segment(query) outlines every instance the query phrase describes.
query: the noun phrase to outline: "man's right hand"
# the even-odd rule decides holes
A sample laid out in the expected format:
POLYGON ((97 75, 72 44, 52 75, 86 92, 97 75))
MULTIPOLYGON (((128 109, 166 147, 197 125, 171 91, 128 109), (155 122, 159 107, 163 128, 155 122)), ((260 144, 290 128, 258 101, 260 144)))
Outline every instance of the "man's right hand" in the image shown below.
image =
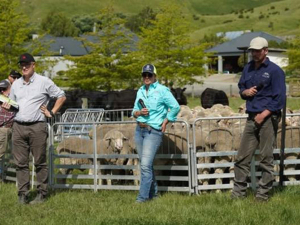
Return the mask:
POLYGON ((8 110, 12 107, 11 106, 9 103, 5 102, 0 106, 3 108, 8 110))
POLYGON ((253 87, 252 87, 248 89, 244 90, 242 94, 247 97, 251 97, 255 95, 256 95, 257 91, 256 86, 255 86, 253 87))

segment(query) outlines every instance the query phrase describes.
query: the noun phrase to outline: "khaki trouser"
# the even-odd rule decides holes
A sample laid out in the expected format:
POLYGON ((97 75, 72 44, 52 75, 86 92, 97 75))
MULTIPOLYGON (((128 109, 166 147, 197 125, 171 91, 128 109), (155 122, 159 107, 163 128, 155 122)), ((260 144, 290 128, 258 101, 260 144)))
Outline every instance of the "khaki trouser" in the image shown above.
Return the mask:
MULTIPOLYGON (((261 178, 259 182, 259 186, 257 190, 256 197, 268 199, 268 193, 272 188, 274 177, 273 154, 274 145, 276 137, 277 130, 273 125, 271 116, 264 121, 262 125, 258 127, 253 120, 248 119, 244 130, 234 169, 235 174, 233 191, 232 194, 235 197, 243 197, 246 195, 247 183, 247 178, 249 174, 250 170, 250 166, 251 160, 256 150, 259 148, 259 165, 261 169, 262 173, 261 178)), ((279 119, 278 117, 276 122, 278 125, 279 119)))
POLYGON ((8 147, 9 142, 11 138, 11 128, 9 128, 1 127, 0 130, 0 158, 2 158, 2 157, 6 151, 8 147))
POLYGON ((29 157, 30 151, 34 158, 34 164, 36 169, 37 185, 38 192, 46 196, 47 192, 48 174, 46 151, 48 132, 48 128, 46 122, 39 122, 34 124, 26 125, 20 124, 14 121, 13 126, 12 140, 13 142, 13 151, 12 151, 17 169, 18 193, 27 195, 29 193, 30 185, 29 157))

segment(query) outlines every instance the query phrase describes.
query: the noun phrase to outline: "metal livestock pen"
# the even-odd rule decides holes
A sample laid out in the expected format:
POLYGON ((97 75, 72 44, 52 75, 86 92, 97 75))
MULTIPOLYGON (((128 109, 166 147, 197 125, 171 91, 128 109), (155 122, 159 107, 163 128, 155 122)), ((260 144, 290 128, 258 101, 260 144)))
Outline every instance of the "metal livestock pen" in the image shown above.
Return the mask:
MULTIPOLYGON (((91 189, 95 191, 103 189, 122 190, 138 190, 139 179, 138 156, 135 150, 133 136, 134 138, 135 121, 106 121, 105 111, 101 109, 74 109, 67 111, 63 118, 63 122, 55 123, 49 127, 49 183, 52 188, 60 188, 91 189), (124 135, 124 148, 113 152, 105 152, 105 139, 110 130, 119 131, 124 135), (70 144, 66 148, 62 142, 71 138, 75 139, 74 145, 70 144), (68 151, 56 152, 59 146, 68 151), (74 173, 68 173, 71 169, 74 173), (72 151, 73 147, 77 151, 72 151)), ((238 116, 236 117, 219 117, 197 118, 192 124, 182 121, 169 124, 162 143, 161 148, 157 155, 155 165, 156 176, 159 183, 159 191, 179 191, 197 194, 208 191, 218 191, 232 188, 234 157, 236 156, 239 143, 247 116, 238 116)), ((300 114, 287 114, 287 120, 291 121, 286 128, 284 170, 284 180, 283 185, 300 185, 300 114)), ((8 181, 16 181, 15 174, 15 169, 11 161, 11 155, 8 150, 0 166, 2 170, 1 178, 8 181)), ((257 185, 257 180, 261 174, 258 166, 258 162, 254 157, 252 161, 249 184, 254 190, 257 185)), ((279 146, 281 145, 280 128, 278 131, 277 146, 274 152, 274 159, 276 181, 274 185, 278 185, 279 146)), ((31 165, 32 171, 32 185, 35 184, 34 177, 34 166, 31 165)), ((128 113, 123 119, 131 119, 128 113)), ((109 111, 107 115, 113 115, 114 111, 109 111)), ((118 109, 118 113, 123 111, 118 109)))

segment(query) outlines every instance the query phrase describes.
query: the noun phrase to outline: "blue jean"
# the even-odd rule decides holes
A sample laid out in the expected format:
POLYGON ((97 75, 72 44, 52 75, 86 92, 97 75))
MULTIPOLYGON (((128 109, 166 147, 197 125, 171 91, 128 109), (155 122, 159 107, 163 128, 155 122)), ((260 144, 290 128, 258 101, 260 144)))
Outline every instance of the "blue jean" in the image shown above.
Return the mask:
POLYGON ((155 156, 161 144, 162 140, 163 133, 160 131, 150 128, 151 129, 146 128, 142 128, 137 125, 135 135, 135 139, 136 147, 138 152, 140 163, 141 174, 139 194, 136 201, 143 202, 149 200, 153 198, 157 197, 158 188, 157 187, 157 183, 155 179, 153 164, 155 156))

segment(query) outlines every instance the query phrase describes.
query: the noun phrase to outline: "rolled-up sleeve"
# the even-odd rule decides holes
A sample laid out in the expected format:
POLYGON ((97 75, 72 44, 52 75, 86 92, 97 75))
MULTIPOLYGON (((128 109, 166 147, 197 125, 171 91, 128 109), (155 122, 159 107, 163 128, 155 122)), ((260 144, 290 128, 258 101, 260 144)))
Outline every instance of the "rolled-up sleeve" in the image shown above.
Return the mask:
POLYGON ((164 101, 166 105, 170 110, 167 114, 167 119, 172 122, 176 121, 178 113, 179 113, 180 109, 180 107, 177 101, 172 94, 168 88, 166 88, 165 92, 163 94, 164 101))
POLYGON ((48 78, 47 79, 45 85, 47 92, 51 98, 60 98, 65 96, 65 92, 58 87, 53 81, 48 78))

